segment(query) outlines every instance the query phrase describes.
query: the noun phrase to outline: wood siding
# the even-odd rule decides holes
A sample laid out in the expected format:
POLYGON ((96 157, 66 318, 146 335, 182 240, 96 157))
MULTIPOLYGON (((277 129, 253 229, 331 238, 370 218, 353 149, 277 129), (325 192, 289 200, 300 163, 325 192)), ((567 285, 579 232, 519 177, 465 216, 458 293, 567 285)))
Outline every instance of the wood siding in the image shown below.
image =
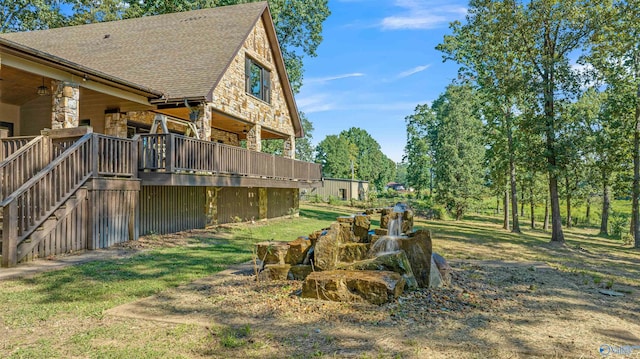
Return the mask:
POLYGON ((259 194, 258 188, 246 188, 224 187, 218 193, 217 202, 218 224, 231 223, 240 221, 243 222, 259 219, 259 194))
POLYGON ((125 242, 131 239, 137 239, 134 225, 136 210, 136 204, 138 200, 138 191, 132 190, 95 190, 90 193, 91 203, 91 216, 92 220, 88 224, 92 226, 88 246, 89 249, 107 248, 115 244, 125 242))
POLYGON ((204 228, 206 223, 205 210, 206 195, 204 187, 185 187, 163 186, 143 186, 140 195, 140 207, 139 211, 140 221, 140 235, 157 234, 164 234, 177 232, 190 229, 200 228, 204 228))
POLYGON ((291 214, 295 210, 297 209, 295 204, 294 197, 294 192, 298 192, 292 189, 288 189, 268 188, 267 191, 268 200, 267 205, 267 218, 273 218, 280 217, 291 214))

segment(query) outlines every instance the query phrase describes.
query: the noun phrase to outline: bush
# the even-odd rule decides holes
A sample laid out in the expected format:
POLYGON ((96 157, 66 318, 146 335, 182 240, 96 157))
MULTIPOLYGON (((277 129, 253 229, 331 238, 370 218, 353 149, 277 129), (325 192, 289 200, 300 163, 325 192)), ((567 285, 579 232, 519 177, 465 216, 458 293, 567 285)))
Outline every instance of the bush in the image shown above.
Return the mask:
POLYGON ((612 211, 610 219, 610 223, 611 233, 612 236, 618 239, 622 239, 624 234, 628 231, 630 225, 630 221, 629 214, 612 211))

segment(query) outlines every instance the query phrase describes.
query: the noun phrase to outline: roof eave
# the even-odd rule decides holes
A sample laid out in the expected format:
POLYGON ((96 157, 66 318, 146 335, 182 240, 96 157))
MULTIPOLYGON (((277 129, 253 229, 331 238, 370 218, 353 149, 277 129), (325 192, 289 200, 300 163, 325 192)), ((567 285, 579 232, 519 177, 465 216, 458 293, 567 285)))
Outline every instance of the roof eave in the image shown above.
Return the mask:
POLYGON ((12 54, 35 62, 41 64, 77 75, 86 79, 95 81, 121 89, 133 92, 151 99, 163 97, 163 93, 159 91, 112 76, 107 74, 56 56, 25 46, 4 38, 0 37, 0 49, 12 54))

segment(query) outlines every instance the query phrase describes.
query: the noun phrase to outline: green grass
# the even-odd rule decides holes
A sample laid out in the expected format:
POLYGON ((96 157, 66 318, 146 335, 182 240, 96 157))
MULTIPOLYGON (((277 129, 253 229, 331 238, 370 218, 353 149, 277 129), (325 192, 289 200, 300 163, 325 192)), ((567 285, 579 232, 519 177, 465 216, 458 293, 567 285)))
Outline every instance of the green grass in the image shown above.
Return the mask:
MULTIPOLYGON (((220 237, 198 236, 197 231, 188 241, 187 245, 168 247, 147 251, 132 257, 92 262, 34 276, 30 278, 0 282, 0 326, 4 330, 0 344, 0 358, 64 358, 68 357, 99 358, 180 358, 216 356, 226 353, 232 356, 241 356, 244 350, 259 350, 264 343, 254 342, 252 327, 226 327, 210 329, 195 325, 160 324, 131 319, 104 317, 103 311, 215 273, 231 265, 251 260, 254 242, 265 240, 291 240, 328 226, 337 216, 355 213, 355 209, 325 205, 302 204, 299 218, 280 219, 270 222, 226 226, 220 237)), ((448 258, 522 261, 543 261, 568 274, 583 276, 592 285, 632 291, 623 285, 640 286, 640 252, 621 245, 620 241, 597 237, 594 229, 575 228, 566 231, 567 247, 549 246, 549 233, 539 230, 525 230, 520 236, 501 230, 501 218, 474 215, 461 222, 416 220, 416 227, 426 227, 434 233, 434 249, 448 258)), ((379 218, 374 214, 372 223, 377 227, 379 218)))

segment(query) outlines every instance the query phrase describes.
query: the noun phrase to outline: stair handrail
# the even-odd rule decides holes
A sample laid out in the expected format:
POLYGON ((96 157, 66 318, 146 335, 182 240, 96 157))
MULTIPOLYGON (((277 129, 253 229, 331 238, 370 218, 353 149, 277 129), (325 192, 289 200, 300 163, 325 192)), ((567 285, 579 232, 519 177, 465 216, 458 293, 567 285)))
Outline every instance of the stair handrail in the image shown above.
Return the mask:
POLYGON ((46 150, 45 137, 41 135, 35 137, 26 144, 0 162, 0 202, 8 195, 12 193, 30 178, 37 173, 49 163, 51 159, 51 155, 46 150), (32 152, 35 158, 39 153, 40 157, 37 161, 33 161, 33 167, 19 173, 14 169, 10 174, 14 176, 19 176, 14 184, 7 181, 9 174, 7 171, 7 167, 15 167, 21 159, 25 158, 22 156, 27 156, 32 152), (37 145, 42 145, 42 150, 34 152, 32 151, 37 145))
MULTIPOLYGON (((93 175, 93 156, 91 142, 94 137, 93 133, 87 133, 50 163, 37 174, 26 182, 9 196, 0 202, 3 211, 5 223, 11 223, 3 230, 2 266, 15 266, 17 261, 17 246, 52 215, 65 201, 93 175), (57 170, 63 172, 60 176, 66 175, 75 182, 62 187, 65 191, 52 191, 43 197, 41 192, 38 196, 33 195, 29 198, 21 198, 36 186, 41 183, 46 176, 57 170), (87 144, 84 155, 78 155, 76 165, 80 166, 80 172, 70 173, 72 167, 69 159, 76 154, 81 147, 87 144), (19 215, 18 199, 24 200, 22 210, 28 207, 34 212, 29 215, 19 215), (69 164, 67 168, 61 168, 65 161, 69 164), (35 207, 34 202, 38 202, 35 207)), ((52 180, 57 188, 61 188, 61 183, 52 180)))

